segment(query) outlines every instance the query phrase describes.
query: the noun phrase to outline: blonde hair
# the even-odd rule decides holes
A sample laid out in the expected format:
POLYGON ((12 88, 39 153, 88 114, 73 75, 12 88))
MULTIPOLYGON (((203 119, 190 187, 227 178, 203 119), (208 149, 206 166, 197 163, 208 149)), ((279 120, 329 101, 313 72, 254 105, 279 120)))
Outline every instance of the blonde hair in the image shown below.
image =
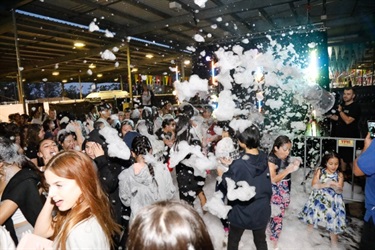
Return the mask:
POLYGON ((113 246, 114 243, 112 237, 115 233, 120 233, 120 228, 111 215, 111 207, 107 196, 102 188, 92 160, 86 154, 76 151, 63 151, 52 158, 47 164, 46 169, 61 177, 75 180, 77 184, 81 189, 82 193, 75 206, 67 211, 58 211, 53 221, 54 232, 52 239, 58 240, 58 248, 64 250, 66 249, 66 241, 70 232, 75 225, 93 216, 95 216, 102 228, 107 238, 109 243, 113 246))

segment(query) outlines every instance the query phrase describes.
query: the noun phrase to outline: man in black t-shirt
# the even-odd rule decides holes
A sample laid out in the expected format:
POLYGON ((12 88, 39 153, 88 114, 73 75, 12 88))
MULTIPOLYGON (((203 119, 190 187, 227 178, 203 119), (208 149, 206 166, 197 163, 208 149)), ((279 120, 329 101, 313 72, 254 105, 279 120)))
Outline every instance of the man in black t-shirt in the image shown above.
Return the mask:
MULTIPOLYGON (((329 118, 334 121, 333 130, 331 136, 335 137, 352 138, 360 138, 360 133, 358 124, 361 114, 361 110, 360 105, 356 102, 354 102, 355 92, 353 88, 346 88, 343 93, 343 102, 340 106, 338 104, 337 113, 330 116, 329 118)), ((353 161, 353 148, 349 147, 340 147, 339 154, 342 159, 341 164, 342 170, 343 172, 348 171, 347 165, 351 165, 353 161)))

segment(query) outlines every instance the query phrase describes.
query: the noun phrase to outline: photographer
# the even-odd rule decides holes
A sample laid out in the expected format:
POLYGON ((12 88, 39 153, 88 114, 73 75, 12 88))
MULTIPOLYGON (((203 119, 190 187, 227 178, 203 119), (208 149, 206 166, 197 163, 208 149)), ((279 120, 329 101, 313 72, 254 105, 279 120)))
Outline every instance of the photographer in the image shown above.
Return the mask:
MULTIPOLYGON (((359 104, 354 101, 355 97, 355 92, 353 88, 345 88, 343 94, 343 103, 338 105, 337 112, 328 117, 333 121, 334 121, 331 135, 332 137, 353 138, 360 138, 360 133, 358 124, 361 114, 361 109, 359 104)), ((353 159, 353 148, 347 147, 339 147, 339 153, 341 160, 341 165, 342 171, 346 174, 346 178, 347 177, 351 176, 350 167, 352 163, 353 159)))
POLYGON ((361 250, 368 249, 372 249, 375 245, 375 143, 368 132, 366 139, 365 137, 364 147, 361 155, 354 161, 353 172, 356 176, 362 176, 366 175, 365 198, 365 205, 366 211, 364 219, 364 223, 361 240, 360 247, 361 250))

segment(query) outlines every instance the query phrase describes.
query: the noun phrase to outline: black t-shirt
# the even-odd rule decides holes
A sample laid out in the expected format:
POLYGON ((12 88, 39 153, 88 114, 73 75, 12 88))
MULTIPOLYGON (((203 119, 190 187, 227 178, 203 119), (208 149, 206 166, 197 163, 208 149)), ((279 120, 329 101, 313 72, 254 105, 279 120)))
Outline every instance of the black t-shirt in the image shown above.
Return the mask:
MULTIPOLYGON (((289 156, 284 160, 279 159, 273 152, 271 152, 268 157, 268 161, 276 165, 277 166, 276 173, 277 174, 279 174, 279 172, 284 171, 289 164, 289 156)), ((284 180, 290 180, 291 176, 291 174, 288 174, 285 178, 284 176, 284 180)))
POLYGON ((346 124, 340 116, 340 114, 338 114, 339 118, 337 122, 334 131, 334 135, 332 136, 339 137, 354 138, 358 138, 360 137, 360 133, 358 123, 361 115, 361 111, 360 106, 358 103, 354 102, 350 104, 346 106, 347 105, 342 105, 342 110, 346 115, 355 119, 352 123, 348 124, 346 124))
MULTIPOLYGON (((1 200, 10 200, 16 203, 29 223, 34 226, 38 216, 42 208, 43 204, 41 198, 39 194, 38 185, 40 181, 39 176, 32 169, 24 168, 17 173, 12 177, 7 185, 4 190, 1 200)), ((4 224, 11 235, 13 240, 17 245, 17 237, 15 234, 14 226, 11 217, 9 217, 4 224)))

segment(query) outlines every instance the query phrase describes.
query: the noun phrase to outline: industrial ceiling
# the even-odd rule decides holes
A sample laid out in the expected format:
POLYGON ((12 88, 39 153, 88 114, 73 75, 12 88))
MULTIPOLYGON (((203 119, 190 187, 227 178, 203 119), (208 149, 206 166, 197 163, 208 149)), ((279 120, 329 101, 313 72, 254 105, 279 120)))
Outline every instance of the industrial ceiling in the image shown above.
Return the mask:
MULTIPOLYGON (((191 58, 192 50, 197 44, 196 34, 204 40, 203 44, 217 44, 240 41, 245 38, 252 39, 266 34, 301 29, 327 31, 328 45, 363 44, 364 48, 363 56, 355 61, 355 65, 373 70, 375 54, 375 0, 307 0, 302 1, 284 0, 168 0, 1 0, 0 5, 0 82, 15 80, 18 73, 28 82, 45 81, 61 81, 65 79, 71 81, 94 81, 99 73, 103 74, 102 79, 108 81, 128 75, 128 63, 141 74, 163 75, 171 73, 170 67, 181 66, 183 61, 191 58), (82 41, 87 45, 82 48, 74 47, 75 41, 82 41), (111 60, 104 52, 110 50, 116 56, 111 60), (58 77, 51 74, 55 71, 59 71, 58 77), (154 58, 146 58, 146 54, 152 54, 154 58), (96 68, 88 70, 92 63, 96 68)), ((191 64, 183 66, 186 75, 191 73, 191 64)))

